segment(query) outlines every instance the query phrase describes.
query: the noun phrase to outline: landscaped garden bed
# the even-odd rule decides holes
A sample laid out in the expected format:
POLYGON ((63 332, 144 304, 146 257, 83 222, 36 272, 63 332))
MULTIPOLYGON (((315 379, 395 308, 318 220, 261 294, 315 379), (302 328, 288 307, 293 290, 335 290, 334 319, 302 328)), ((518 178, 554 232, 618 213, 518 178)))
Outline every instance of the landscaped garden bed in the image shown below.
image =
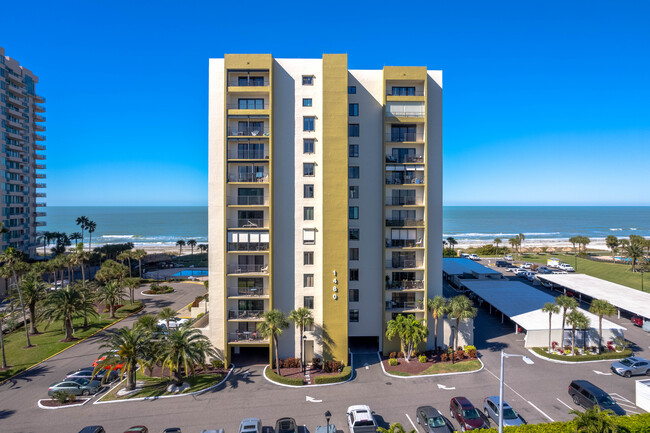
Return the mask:
POLYGON ((52 408, 73 407, 82 405, 92 398, 90 397, 84 397, 70 396, 67 400, 63 401, 58 400, 54 398, 50 399, 43 399, 38 401, 39 405, 48 408, 52 408))
POLYGON ((389 374, 400 376, 413 376, 475 371, 482 368, 482 364, 477 358, 477 353, 474 346, 465 346, 465 348, 459 348, 453 353, 454 359, 454 363, 451 362, 452 353, 445 351, 431 351, 423 352, 411 357, 407 362, 403 353, 392 353, 387 357, 383 357, 381 361, 385 371, 389 374))
POLYGON ((351 367, 346 367, 337 361, 326 361, 324 366, 319 359, 315 358, 310 366, 306 367, 305 371, 308 373, 308 379, 300 367, 299 359, 295 358, 288 358, 284 360, 280 360, 280 375, 268 365, 265 371, 266 377, 272 381, 287 385, 298 386, 317 384, 322 384, 342 382, 346 381, 351 377, 352 371, 351 367))
POLYGON ((149 289, 144 291, 143 293, 145 294, 152 295, 159 295, 172 293, 176 290, 171 286, 165 285, 161 285, 157 282, 153 282, 155 283, 151 283, 149 289))
POLYGON ((607 351, 599 354, 594 351, 589 350, 585 351, 581 349, 576 349, 574 355, 571 355, 571 349, 569 346, 568 350, 562 349, 552 349, 550 354, 547 348, 536 348, 531 349, 537 354, 543 357, 555 360, 559 360, 567 362, 577 362, 621 359, 634 355, 632 349, 627 348, 619 350, 607 351))

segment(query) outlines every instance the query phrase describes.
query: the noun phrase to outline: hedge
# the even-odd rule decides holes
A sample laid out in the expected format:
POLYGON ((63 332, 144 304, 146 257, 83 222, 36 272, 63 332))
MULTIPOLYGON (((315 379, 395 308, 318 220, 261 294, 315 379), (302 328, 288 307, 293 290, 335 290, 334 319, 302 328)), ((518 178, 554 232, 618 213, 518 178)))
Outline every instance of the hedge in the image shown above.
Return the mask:
POLYGON ((570 362, 576 362, 600 360, 606 360, 610 359, 612 360, 626 358, 633 355, 633 351, 629 348, 624 350, 621 352, 610 352, 604 353, 597 355, 586 355, 572 356, 552 354, 547 353, 544 348, 538 348, 536 347, 532 349, 538 354, 543 357, 556 360, 560 360, 570 362))
POLYGON ((302 386, 304 383, 302 378, 290 378, 284 377, 277 375, 269 366, 265 371, 266 377, 272 381, 287 385, 298 386, 302 386))
MULTIPOLYGON (((504 427, 504 433, 576 433, 576 427, 573 421, 567 422, 556 422, 545 424, 531 424, 514 427, 504 427)), ((616 423, 620 428, 620 433, 646 433, 650 431, 650 414, 646 413, 645 414, 625 416, 613 416, 616 423)), ((498 428, 490 428, 475 430, 476 433, 496 433, 498 428)))
POLYGON ((336 375, 318 376, 314 377, 314 384, 325 384, 341 382, 348 380, 352 374, 352 370, 350 366, 348 366, 343 368, 342 372, 336 375))

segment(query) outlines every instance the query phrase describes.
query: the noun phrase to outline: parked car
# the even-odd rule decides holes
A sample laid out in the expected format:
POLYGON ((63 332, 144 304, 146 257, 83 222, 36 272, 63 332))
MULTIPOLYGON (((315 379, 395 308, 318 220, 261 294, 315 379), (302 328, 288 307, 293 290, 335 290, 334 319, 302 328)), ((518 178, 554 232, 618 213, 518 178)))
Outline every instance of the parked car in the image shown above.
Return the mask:
POLYGON ((535 279, 536 273, 534 272, 527 272, 525 275, 526 279, 531 282, 533 282, 535 279))
POLYGON ((572 398, 574 403, 587 409, 589 409, 598 404, 603 410, 610 409, 617 415, 625 415, 626 413, 606 392, 586 380, 573 380, 568 387, 568 393, 572 398))
POLYGON ((171 427, 173 428, 167 428, 162 432, 165 433, 182 433, 180 428, 176 427, 171 427))
POLYGON ((261 419, 257 418, 248 418, 241 421, 239 429, 239 433, 262 433, 262 424, 261 419))
POLYGON ((531 269, 532 263, 526 262, 522 264, 519 267, 523 269, 531 269))
POLYGON ((353 405, 348 408, 346 413, 348 422, 348 426, 350 433, 376 433, 377 428, 377 424, 370 409, 367 405, 353 405))
POLYGON ((552 268, 556 268, 560 265, 561 261, 557 258, 551 258, 547 259, 547 266, 552 268))
POLYGON ((496 262, 496 266, 499 267, 508 267, 510 263, 504 260, 497 260, 496 262))
POLYGON ((461 253, 460 255, 460 259, 461 258, 469 259, 470 258, 470 254, 465 253, 461 253))
POLYGON ((610 369, 615 373, 628 378, 634 375, 650 375, 650 362, 646 359, 639 357, 629 357, 622 360, 618 361, 612 363, 610 369))
POLYGON ((454 429, 450 421, 445 417, 436 409, 431 406, 423 406, 416 409, 416 422, 423 428, 426 433, 453 433, 454 429))
POLYGON ((106 433, 104 428, 101 426, 86 426, 80 430, 79 433, 106 433))
POLYGON ((635 326, 642 327, 644 322, 643 318, 642 318, 638 316, 633 316, 631 319, 631 321, 635 326))
POLYGON ((275 433, 298 433, 297 425, 294 418, 286 417, 277 420, 275 426, 275 433))
POLYGON ((527 270, 522 268, 514 268, 512 271, 514 274, 518 276, 523 273, 527 272, 527 270))
MULTIPOLYGON (((521 418, 521 417, 505 400, 503 403, 503 426, 519 426, 527 423, 521 418)), ((486 416, 498 425, 499 419, 499 406, 500 400, 498 396, 490 396, 485 399, 484 404, 484 412, 486 416)))
POLYGON ((145 426, 134 426, 132 427, 131 427, 123 433, 148 433, 148 428, 145 426))
POLYGON ((95 379, 101 381, 102 383, 106 383, 105 380, 110 382, 117 378, 120 375, 115 371, 111 371, 108 376, 106 376, 107 370, 103 369, 97 372, 97 374, 93 375, 95 368, 93 367, 86 367, 73 371, 69 372, 63 380, 75 378, 95 379))
POLYGON ((471 254, 470 253, 469 258, 474 261, 479 261, 480 259, 480 257, 476 254, 471 254))
POLYGON ((505 254, 504 259, 508 261, 512 261, 513 259, 512 255, 506 255, 505 254))
POLYGON ((56 382, 50 385, 48 389, 48 395, 51 396, 58 391, 63 391, 69 394, 86 396, 88 395, 97 393, 101 386, 101 382, 97 380, 91 380, 80 378, 67 380, 56 382))
POLYGON ((545 274, 549 274, 553 271, 547 267, 543 266, 541 266, 536 269, 538 273, 545 274))
POLYGON ((480 413, 466 397, 455 397, 450 400, 450 414, 452 418, 456 419, 460 426, 462 431, 474 430, 484 428, 489 428, 489 424, 484 420, 480 413))
MULTIPOLYGON (((169 328, 172 329, 176 329, 180 327, 189 322, 189 319, 185 318, 181 318, 175 317, 169 320, 169 328)), ((166 329, 167 325, 167 321, 162 319, 157 321, 157 326, 161 328, 166 329)))
POLYGON ((560 269, 567 272, 573 272, 575 271, 573 267, 570 265, 566 263, 562 263, 557 267, 560 269))
MULTIPOLYGON (((120 363, 122 364, 117 364, 113 367, 112 365, 108 365, 104 367, 104 369, 109 370, 119 370, 123 369, 124 365, 124 363, 120 363)), ((93 367, 97 367, 98 364, 106 359, 106 356, 101 356, 94 361, 92 365, 93 367)))

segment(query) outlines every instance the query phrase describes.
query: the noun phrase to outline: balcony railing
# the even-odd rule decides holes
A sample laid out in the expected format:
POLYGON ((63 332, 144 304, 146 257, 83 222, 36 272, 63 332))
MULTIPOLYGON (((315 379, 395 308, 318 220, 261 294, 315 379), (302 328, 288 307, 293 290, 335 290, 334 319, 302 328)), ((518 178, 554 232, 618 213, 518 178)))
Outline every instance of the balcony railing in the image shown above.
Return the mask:
POLYGON ((386 142, 420 142, 424 141, 424 134, 415 132, 411 133, 409 132, 392 132, 386 134, 386 142))
POLYGON ((236 174, 228 174, 228 182, 269 182, 269 176, 261 173, 240 173, 236 174))
POLYGON ((258 219, 252 218, 248 219, 244 218, 245 219, 232 219, 228 220, 228 228, 268 228, 269 220, 267 219, 258 219))
POLYGON ((44 179, 46 178, 46 174, 42 173, 38 173, 34 174, 34 177, 38 179, 44 179))
POLYGON ((394 93, 392 89, 388 89, 386 93, 387 96, 424 96, 424 90, 408 90, 406 91, 402 89, 395 92, 394 93))
POLYGON ((393 176, 395 175, 388 176, 387 174, 385 181, 386 185, 395 185, 418 184, 424 184, 424 176, 393 176))
POLYGON ((386 290, 424 290, 424 280, 403 280, 405 281, 386 283, 386 290))
POLYGON ((251 206, 267 206, 269 203, 269 196, 239 196, 235 195, 233 196, 228 196, 227 205, 251 206))
POLYGON ((406 155, 399 157, 392 155, 386 155, 385 162, 390 163, 424 163, 424 156, 420 155, 406 155))
POLYGON ((46 146, 41 144, 35 144, 34 146, 35 150, 45 151, 46 150, 46 146))
POLYGON ((37 104, 33 104, 34 111, 37 112, 41 113, 46 111, 45 107, 41 105, 37 104))
POLYGON ((44 125, 36 124, 35 123, 34 128, 35 130, 40 132, 44 132, 46 131, 46 127, 44 125))
POLYGON ((38 134, 34 133, 34 136, 35 140, 39 141, 43 141, 47 138, 45 136, 38 134))
POLYGON ((405 248, 423 247, 423 243, 421 237, 419 240, 407 239, 386 239, 386 248, 402 248, 407 247, 405 248))
POLYGON ((227 132, 232 136, 243 136, 264 137, 268 137, 270 132, 269 128, 256 128, 242 129, 232 128, 227 132))
POLYGON ((42 154, 35 154, 35 159, 38 160, 45 160, 46 158, 46 156, 42 154))
POLYGON ((9 84, 7 87, 7 90, 14 92, 14 93, 19 95, 21 97, 25 96, 24 95, 23 93, 24 89, 20 88, 20 87, 9 84))
POLYGON ((7 74, 7 78, 11 79, 12 80, 16 83, 17 83, 21 86, 25 86, 25 85, 22 80, 23 80, 23 77, 17 74, 10 72, 7 74))
POLYGON ((269 242, 261 242, 259 243, 228 243, 227 247, 229 251, 245 251, 260 252, 269 250, 269 242))
POLYGON ((231 159, 257 160, 269 160, 269 154, 268 150, 242 150, 236 149, 238 150, 230 150, 228 153, 228 158, 231 159))
POLYGON ((254 343, 268 343, 268 340, 263 337, 261 333, 253 332, 235 332, 228 334, 228 342, 239 343, 245 343, 249 342, 254 343))
POLYGON ((262 265, 254 264, 232 264, 228 266, 228 274, 240 274, 251 273, 268 274, 269 272, 269 268, 267 264, 262 265))
POLYGON ((231 87, 264 87, 269 86, 269 81, 267 80, 232 80, 228 80, 228 86, 231 87))
POLYGON ((386 268, 395 268, 399 269, 404 268, 419 268, 423 266, 422 262, 415 260, 406 259, 404 260, 386 260, 386 268))
POLYGON ((411 205, 423 205, 422 200, 420 200, 415 197, 405 196, 407 197, 386 197, 386 205, 398 206, 411 205))
POLYGON ((394 219, 386 219, 386 227, 397 227, 412 226, 416 226, 420 227, 424 226, 424 219, 394 219))
POLYGON ((260 297, 269 296, 268 289, 261 287, 229 287, 228 290, 228 297, 260 297))
POLYGON ((35 100, 40 103, 44 103, 46 102, 46 98, 41 96, 37 94, 35 94, 33 95, 35 100))
POLYGON ((38 114, 34 114, 33 116, 35 121, 38 122, 45 122, 47 117, 39 115, 38 114))
POLYGON ((424 110, 411 111, 409 110, 390 109, 386 111, 386 117, 409 117, 418 118, 426 116, 424 110))
POLYGON ((25 102, 19 99, 14 97, 9 94, 7 94, 7 101, 22 108, 26 108, 26 106, 25 102))
POLYGON ((36 226, 45 226, 46 224, 46 222, 44 221, 37 221, 33 224, 36 226))
POLYGON ((268 103, 263 103, 255 102, 251 102, 243 103, 245 102, 234 104, 227 104, 227 109, 236 110, 260 110, 269 109, 268 103))
POLYGON ((262 320, 262 315, 264 314, 264 310, 228 310, 228 320, 262 320))
POLYGON ((45 217, 47 213, 45 212, 34 212, 34 217, 45 217))
POLYGON ((35 203, 35 207, 46 207, 46 203, 42 203, 39 202, 35 203))
POLYGON ((42 170, 46 169, 46 165, 44 164, 36 164, 35 163, 34 168, 38 170, 42 170))
POLYGON ((35 193, 35 197, 42 198, 46 198, 47 196, 47 194, 45 193, 35 193))
POLYGON ((423 301, 408 302, 390 301, 386 301, 386 310, 424 310, 424 305, 423 301))
POLYGON ((33 185, 37 188, 46 188, 46 184, 42 183, 37 183, 33 185))

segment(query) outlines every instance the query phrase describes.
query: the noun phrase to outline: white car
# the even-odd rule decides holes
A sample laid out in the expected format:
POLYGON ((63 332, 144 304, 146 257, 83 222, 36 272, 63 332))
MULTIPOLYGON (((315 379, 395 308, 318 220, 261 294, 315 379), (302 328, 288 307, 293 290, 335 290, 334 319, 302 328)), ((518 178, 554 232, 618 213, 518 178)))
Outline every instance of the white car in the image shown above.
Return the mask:
POLYGON ((470 254, 469 257, 471 260, 476 261, 480 260, 480 257, 476 254, 470 254))
POLYGON ((570 265, 566 263, 562 263, 557 267, 560 269, 567 272, 573 272, 575 271, 573 267, 570 265))
POLYGON ((532 264, 528 262, 526 262, 521 265, 520 264, 520 268, 525 269, 530 269, 532 264))
POLYGON ((532 272, 527 272, 525 276, 529 281, 533 282, 535 279, 536 273, 532 272))
POLYGON ((525 269, 521 268, 513 268, 512 272, 516 275, 519 276, 519 275, 524 273, 527 272, 525 269))
POLYGON ((460 257, 463 258, 469 259, 470 257, 470 255, 465 253, 461 253, 460 257))
MULTIPOLYGON (((175 329, 180 327, 189 322, 189 319, 185 318, 181 318, 175 317, 169 320, 169 328, 171 329, 175 329)), ((161 319, 157 321, 157 326, 164 329, 167 327, 166 320, 162 319, 161 319)))
POLYGON ((505 255, 504 260, 510 261, 514 260, 513 259, 512 255, 505 255))

